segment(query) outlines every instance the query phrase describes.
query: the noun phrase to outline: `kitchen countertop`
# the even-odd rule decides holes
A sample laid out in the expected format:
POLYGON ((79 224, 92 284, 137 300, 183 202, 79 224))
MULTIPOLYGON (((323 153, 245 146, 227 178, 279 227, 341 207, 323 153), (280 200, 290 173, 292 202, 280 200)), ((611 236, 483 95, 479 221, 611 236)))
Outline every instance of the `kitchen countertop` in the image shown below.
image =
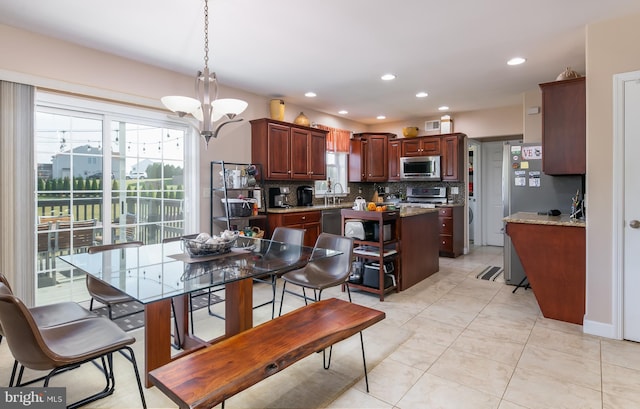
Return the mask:
POLYGON ((438 212, 438 208, 431 208, 409 207, 402 207, 400 210, 400 217, 409 217, 427 213, 433 213, 438 212))
MULTIPOLYGON (((281 214, 301 212, 319 211, 331 209, 353 208, 353 202, 344 202, 336 205, 328 205, 298 206, 294 206, 287 208, 269 208, 266 213, 281 214)), ((409 216, 422 213, 420 211, 426 210, 428 212, 437 211, 437 207, 451 207, 464 206, 464 204, 448 203, 450 204, 440 204, 433 208, 427 208, 407 206, 407 205, 401 207, 401 210, 410 209, 405 212, 405 214, 401 211, 400 217, 405 217, 405 215, 409 216)))
POLYGON ((547 215, 541 215, 531 212, 519 212, 508 216, 503 219, 503 220, 508 223, 536 224, 541 225, 550 225, 574 227, 586 227, 586 220, 571 220, 568 215, 551 216, 547 215))
POLYGON ((266 213, 277 213, 282 214, 300 212, 320 211, 325 210, 331 209, 352 208, 353 204, 352 202, 342 202, 344 203, 333 205, 327 205, 299 206, 295 206, 287 208, 269 208, 266 213))

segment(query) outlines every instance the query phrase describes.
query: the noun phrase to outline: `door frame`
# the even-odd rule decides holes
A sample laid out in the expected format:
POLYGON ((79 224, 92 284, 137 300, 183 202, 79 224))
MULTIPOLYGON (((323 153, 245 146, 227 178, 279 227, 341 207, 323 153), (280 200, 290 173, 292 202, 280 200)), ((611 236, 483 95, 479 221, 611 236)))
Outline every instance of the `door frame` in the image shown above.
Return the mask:
MULTIPOLYGON (((484 245, 483 240, 482 211, 482 184, 481 180, 482 176, 482 141, 477 139, 468 138, 467 143, 467 155, 470 148, 473 146, 475 147, 474 160, 473 166, 474 178, 466 181, 466 192, 467 206, 470 207, 469 202, 469 182, 474 182, 473 191, 474 189, 475 208, 473 212, 474 221, 474 246, 480 246, 484 245), (475 240, 476 236, 480 240, 475 240)), ((470 249, 471 235, 468 219, 466 225, 467 233, 467 248, 470 249)), ((467 207, 467 218, 469 212, 467 207)))
MULTIPOLYGON (((627 81, 640 80, 640 70, 613 75, 613 181, 620 181, 624 183, 613 183, 613 204, 612 221, 613 225, 612 244, 612 282, 612 323, 614 336, 618 339, 623 339, 624 330, 623 325, 624 303, 624 233, 625 229, 624 210, 624 204, 625 154, 624 150, 625 142, 625 129, 624 118, 625 96, 624 88, 627 81)), ((587 195, 587 209, 589 207, 587 195)))

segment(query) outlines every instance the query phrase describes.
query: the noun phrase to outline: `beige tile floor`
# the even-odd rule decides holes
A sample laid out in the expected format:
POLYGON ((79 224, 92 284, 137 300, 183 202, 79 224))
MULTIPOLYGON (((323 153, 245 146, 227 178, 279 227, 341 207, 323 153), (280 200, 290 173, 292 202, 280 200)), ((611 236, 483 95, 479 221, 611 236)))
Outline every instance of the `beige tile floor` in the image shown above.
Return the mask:
MULTIPOLYGON (((502 265, 501 248, 482 247, 456 259, 440 258, 440 271, 407 291, 390 295, 382 302, 372 295, 354 292, 353 301, 387 312, 386 319, 365 331, 365 344, 369 374, 370 393, 365 392, 358 336, 335 345, 331 370, 322 370, 321 355, 311 356, 228 400, 226 408, 340 408, 545 409, 578 408, 627 409, 640 407, 640 344, 610 340, 583 334, 581 326, 543 318, 531 291, 520 290, 515 294, 502 282, 492 282, 476 279, 475 275, 487 265, 502 265)), ((121 356, 115 356, 117 386, 114 395, 88 406, 98 408, 131 408, 140 406, 131 367, 121 356)), ((100 375, 94 367, 88 366, 57 377, 52 385, 66 386, 70 401, 91 388, 100 388, 100 375)), ((196 313, 196 334, 205 337, 212 337, 222 332, 222 321, 209 316, 202 310, 196 313)), ((150 408, 176 408, 175 404, 154 387, 144 391, 150 408)), ((4 341, 0 346, 0 385, 7 385, 12 360, 4 341)), ((255 321, 259 323, 271 318, 269 306, 255 310, 255 321)), ((301 301, 289 296, 285 298, 285 311, 300 307, 301 301)), ((257 299, 264 299, 269 293, 268 286, 258 286, 255 291, 257 299)), ((136 330, 138 360, 142 359, 142 330, 136 330)), ((345 294, 334 290, 325 295, 344 298, 345 294)))

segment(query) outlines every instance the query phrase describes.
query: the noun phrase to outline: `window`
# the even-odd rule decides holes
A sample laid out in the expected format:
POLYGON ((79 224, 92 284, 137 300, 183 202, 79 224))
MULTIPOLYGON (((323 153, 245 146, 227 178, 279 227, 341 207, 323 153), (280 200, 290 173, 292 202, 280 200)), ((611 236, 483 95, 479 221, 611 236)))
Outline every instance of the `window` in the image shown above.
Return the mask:
POLYGON ((83 301, 87 297, 84 285, 76 282, 84 277, 74 277, 74 272, 57 259, 58 255, 83 252, 91 245, 137 240, 150 244, 194 230, 197 225, 197 217, 186 218, 185 214, 196 215, 196 209, 187 209, 185 198, 197 187, 196 162, 186 157, 198 157, 194 145, 187 136, 190 132, 184 124, 168 121, 166 115, 140 109, 44 93, 37 95, 35 130, 35 155, 37 164, 35 197, 36 203, 36 270, 37 277, 36 302, 42 305, 40 298, 45 294, 49 301, 52 296, 83 301))
POLYGON ((338 197, 347 196, 347 190, 348 179, 347 170, 347 153, 339 152, 333 152, 327 151, 326 156, 326 165, 327 179, 331 181, 331 192, 327 192, 328 188, 327 180, 315 182, 315 194, 317 197, 330 196, 334 195, 338 197))

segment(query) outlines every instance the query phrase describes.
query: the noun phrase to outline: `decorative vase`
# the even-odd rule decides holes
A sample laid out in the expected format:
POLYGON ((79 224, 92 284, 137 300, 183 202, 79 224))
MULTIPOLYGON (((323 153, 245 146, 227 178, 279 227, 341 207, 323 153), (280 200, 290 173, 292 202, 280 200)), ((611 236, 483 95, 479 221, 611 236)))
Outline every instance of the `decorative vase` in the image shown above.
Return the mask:
POLYGON ((417 127, 405 127, 402 129, 403 135, 405 138, 409 138, 416 137, 418 134, 419 128, 417 127))
POLYGON ((270 102, 270 115, 271 119, 282 121, 284 120, 285 107, 285 103, 284 100, 278 99, 272 99, 270 102))
POLYGON ((576 72, 569 67, 565 67, 567 68, 561 73, 557 76, 556 81, 558 81, 576 78, 580 78, 582 76, 576 72))
POLYGON ((301 113, 294 119, 294 123, 298 125, 304 126, 308 126, 311 124, 310 123, 309 119, 305 116, 303 112, 299 112, 301 113))

